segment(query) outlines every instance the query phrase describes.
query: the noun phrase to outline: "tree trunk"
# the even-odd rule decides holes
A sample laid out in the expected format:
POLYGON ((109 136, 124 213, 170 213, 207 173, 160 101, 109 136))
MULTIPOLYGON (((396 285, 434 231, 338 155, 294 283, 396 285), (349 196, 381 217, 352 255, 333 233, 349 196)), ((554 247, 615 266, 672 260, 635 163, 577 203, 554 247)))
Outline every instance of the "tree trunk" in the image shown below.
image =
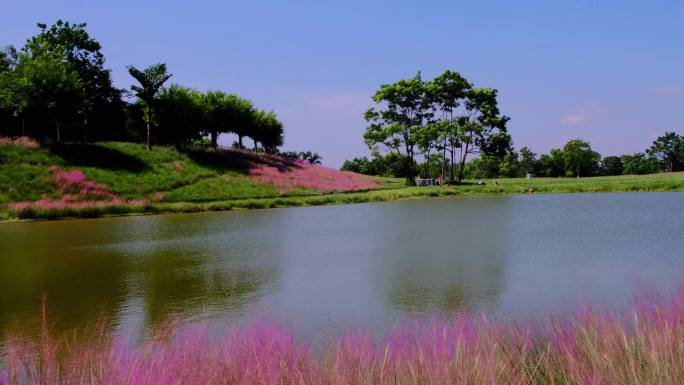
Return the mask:
POLYGON ((258 148, 257 144, 257 140, 255 139, 253 139, 254 145, 254 152, 256 152, 258 148))
POLYGON ((146 124, 147 132, 147 149, 148 151, 151 150, 150 133, 150 126, 151 114, 151 110, 149 106, 148 105, 147 112, 147 126, 146 124))
POLYGON ((413 154, 412 150, 410 150, 408 146, 406 146, 406 150, 407 154, 406 159, 406 183, 409 185, 413 185, 416 183, 413 179, 413 154))
POLYGON ((446 153, 446 137, 444 138, 443 147, 443 154, 441 168, 441 179, 440 183, 444 183, 445 173, 446 153))
POLYGON ((424 164, 425 170, 425 176, 429 178, 430 178, 429 167, 429 161, 430 153, 428 150, 426 153, 425 166, 424 164))
POLYGON ((217 131, 212 131, 211 134, 211 139, 212 147, 217 148, 218 135, 219 135, 217 131))
POLYGON ((454 165, 455 167, 454 160, 454 150, 455 150, 453 145, 452 143, 450 150, 450 163, 451 161, 450 168, 450 181, 454 182, 454 165))
POLYGON ((56 126, 57 142, 60 142, 60 130, 59 123, 57 122, 55 122, 56 126))
POLYGON ((243 135, 238 134, 238 138, 239 139, 238 141, 240 150, 241 149, 243 149, 243 135))
MULTIPOLYGON (((464 151, 460 161, 460 164, 458 178, 458 183, 461 183, 463 179, 464 175, 464 167, 468 152, 468 144, 466 144, 465 151, 464 151)), ((461 150, 463 151, 463 147, 461 150)))

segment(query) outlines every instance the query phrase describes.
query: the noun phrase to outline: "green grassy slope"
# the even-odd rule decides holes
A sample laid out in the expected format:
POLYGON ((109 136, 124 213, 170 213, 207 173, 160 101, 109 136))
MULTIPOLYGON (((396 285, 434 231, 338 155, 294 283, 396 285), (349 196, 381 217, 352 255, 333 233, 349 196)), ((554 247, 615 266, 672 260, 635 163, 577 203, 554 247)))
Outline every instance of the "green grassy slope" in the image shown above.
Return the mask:
MULTIPOLYGON (((13 145, 0 147, 0 203, 34 200, 58 196, 48 167, 55 166, 66 170, 79 169, 89 180, 108 185, 108 190, 126 199, 140 199, 161 200, 167 202, 194 202, 279 196, 278 191, 273 186, 255 183, 248 175, 249 162, 259 162, 259 157, 233 151, 207 152, 180 152, 172 147, 156 147, 148 152, 143 145, 129 143, 109 142, 87 145, 75 144, 58 146, 50 149, 42 148, 34 149, 13 145)), ((299 189, 290 193, 300 195, 314 192, 299 189)))
POLYGON ((172 147, 157 147, 148 152, 142 144, 112 142, 85 145, 75 144, 36 148, 14 145, 0 145, 0 219, 9 219, 17 216, 8 206, 16 202, 58 199, 65 194, 55 187, 54 170, 80 170, 88 180, 107 186, 108 191, 124 200, 143 200, 150 203, 135 206, 123 204, 118 207, 71 208, 46 211, 34 210, 18 216, 28 218, 88 217, 115 214, 170 212, 184 212, 246 208, 280 207, 393 200, 427 196, 493 194, 601 192, 624 191, 684 191, 684 173, 655 174, 651 175, 584 178, 579 179, 567 178, 498 179, 495 185, 493 180, 486 180, 484 185, 477 185, 471 181, 458 186, 440 187, 403 187, 403 180, 395 178, 376 178, 384 189, 364 192, 323 194, 319 191, 297 188, 284 192, 271 185, 258 182, 249 172, 250 168, 269 160, 252 153, 235 151, 179 151, 172 147))

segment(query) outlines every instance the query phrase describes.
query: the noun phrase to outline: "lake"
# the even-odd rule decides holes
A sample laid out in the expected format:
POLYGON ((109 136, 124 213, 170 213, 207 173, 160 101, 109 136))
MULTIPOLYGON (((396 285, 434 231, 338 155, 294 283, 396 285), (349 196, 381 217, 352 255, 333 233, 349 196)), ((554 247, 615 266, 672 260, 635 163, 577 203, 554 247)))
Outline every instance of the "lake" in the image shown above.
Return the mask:
POLYGON ((316 338, 356 328, 381 333, 413 318, 447 317, 465 310, 505 319, 522 319, 569 310, 587 301, 611 307, 624 306, 640 289, 670 291, 684 284, 684 193, 622 193, 438 198, 366 204, 261 210, 0 224, 0 330, 37 327, 42 301, 46 302, 49 321, 59 329, 79 328, 101 319, 120 332, 142 332, 172 319, 194 320, 207 318, 218 322, 239 323, 252 319, 277 321, 295 329, 301 336, 316 338))

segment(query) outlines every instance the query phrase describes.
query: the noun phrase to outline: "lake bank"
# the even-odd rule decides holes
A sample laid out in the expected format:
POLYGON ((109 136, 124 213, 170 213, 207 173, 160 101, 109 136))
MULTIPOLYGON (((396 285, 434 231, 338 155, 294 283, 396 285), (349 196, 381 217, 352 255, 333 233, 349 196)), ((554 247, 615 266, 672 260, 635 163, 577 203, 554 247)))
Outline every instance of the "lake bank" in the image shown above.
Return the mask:
POLYGON ((195 202, 184 201, 176 202, 148 202, 138 205, 122 205, 107 207, 89 207, 83 208, 71 207, 44 209, 37 208, 28 210, 18 215, 7 208, 0 209, 0 220, 14 220, 19 219, 30 220, 72 218, 87 218, 113 216, 175 213, 295 207, 377 202, 444 196, 457 196, 539 194, 583 193, 636 192, 684 192, 684 172, 641 175, 579 178, 539 178, 525 179, 519 178, 497 179, 495 185, 493 180, 483 180, 484 185, 479 185, 474 181, 469 181, 464 184, 455 186, 408 187, 402 186, 404 180, 397 178, 378 178, 383 185, 382 189, 358 192, 315 194, 272 197, 263 197, 195 202))
POLYGON ((381 178, 340 171, 317 165, 278 156, 242 150, 220 149, 180 149, 169 146, 160 146, 147 151, 141 144, 121 142, 103 142, 91 144, 72 143, 42 146, 26 137, 3 142, 0 146, 0 220, 82 218, 113 216, 309 206, 388 201, 426 197, 458 195, 499 195, 545 193, 684 191, 684 172, 631 176, 576 178, 546 178, 485 180, 483 185, 471 180, 455 186, 406 187, 402 178, 381 178))

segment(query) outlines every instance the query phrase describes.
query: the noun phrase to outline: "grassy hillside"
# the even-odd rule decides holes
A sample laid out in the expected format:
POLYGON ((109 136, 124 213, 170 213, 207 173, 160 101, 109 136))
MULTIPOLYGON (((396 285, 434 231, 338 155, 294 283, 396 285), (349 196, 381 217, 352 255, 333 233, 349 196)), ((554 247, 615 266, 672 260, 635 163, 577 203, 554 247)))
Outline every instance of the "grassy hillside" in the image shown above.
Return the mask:
POLYGON ((649 191, 684 191, 684 173, 667 173, 650 175, 584 178, 538 178, 485 180, 482 186, 471 180, 459 186, 439 187, 404 187, 403 178, 373 178, 247 151, 226 150, 216 151, 179 151, 172 147, 157 147, 149 152, 140 144, 112 142, 85 145, 73 144, 44 148, 31 141, 12 141, 0 138, 0 219, 28 218, 91 217, 109 215, 278 207, 383 201, 431 196, 458 195, 649 191))
POLYGON ((179 151, 172 147, 157 147, 148 152, 142 144, 111 142, 92 144, 66 144, 45 148, 29 141, 6 141, 0 145, 0 203, 4 208, 4 216, 35 217, 74 215, 94 216, 110 212, 115 214, 132 211, 154 211, 156 206, 170 205, 178 202, 193 203, 269 198, 314 196, 324 193, 365 190, 382 187, 371 178, 273 156, 246 151, 229 150, 209 151, 179 151))

